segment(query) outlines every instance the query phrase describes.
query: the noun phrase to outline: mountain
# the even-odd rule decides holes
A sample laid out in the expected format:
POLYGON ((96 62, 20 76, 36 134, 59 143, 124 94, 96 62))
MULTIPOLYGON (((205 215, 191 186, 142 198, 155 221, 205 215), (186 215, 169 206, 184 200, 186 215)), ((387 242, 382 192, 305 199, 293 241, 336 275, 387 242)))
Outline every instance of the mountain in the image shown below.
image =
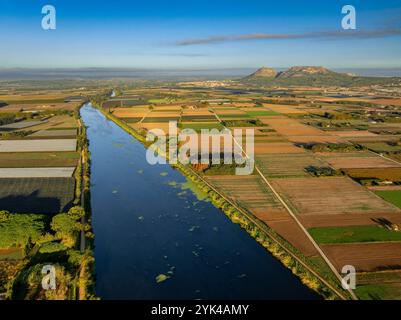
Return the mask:
POLYGON ((247 77, 250 78, 274 78, 276 77, 278 73, 273 69, 272 68, 262 67, 252 74, 247 77))
POLYGON ((335 72, 326 68, 318 66, 294 66, 285 71, 277 73, 274 69, 264 67, 258 70, 254 73, 240 80, 242 83, 254 85, 303 86, 342 86, 346 87, 376 85, 388 85, 393 84, 397 85, 401 84, 401 78, 377 77, 364 77, 348 74, 335 72))
POLYGON ((283 78, 289 78, 306 77, 311 76, 330 75, 342 75, 340 74, 323 67, 307 66, 295 66, 279 74, 278 77, 283 78))

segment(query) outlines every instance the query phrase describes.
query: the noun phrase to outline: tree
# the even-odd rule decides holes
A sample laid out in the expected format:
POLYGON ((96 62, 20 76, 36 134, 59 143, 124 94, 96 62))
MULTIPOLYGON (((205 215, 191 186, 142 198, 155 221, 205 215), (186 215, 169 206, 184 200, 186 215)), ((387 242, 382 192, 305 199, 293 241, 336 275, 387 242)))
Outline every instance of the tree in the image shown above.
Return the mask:
POLYGON ((3 210, 1 211, 0 212, 0 223, 7 221, 9 217, 10 213, 7 211, 3 210))
POLYGON ((56 238, 60 239, 62 243, 66 246, 70 248, 74 247, 76 243, 78 236, 80 230, 81 232, 81 225, 79 222, 79 217, 64 213, 57 215, 53 217, 51 224, 52 229, 56 232, 56 238))
POLYGON ((79 206, 74 206, 68 211, 68 215, 72 217, 73 218, 81 218, 85 216, 85 212, 83 208, 79 206))

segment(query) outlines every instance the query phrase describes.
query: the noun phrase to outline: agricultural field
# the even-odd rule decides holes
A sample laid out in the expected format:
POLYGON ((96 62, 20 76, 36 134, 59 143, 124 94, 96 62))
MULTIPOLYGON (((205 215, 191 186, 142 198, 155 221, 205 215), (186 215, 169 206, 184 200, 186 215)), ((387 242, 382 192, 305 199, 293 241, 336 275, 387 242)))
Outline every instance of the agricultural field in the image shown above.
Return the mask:
POLYGON ((25 213, 38 213, 51 214, 68 211, 72 204, 75 194, 75 178, 13 178, 9 179, 3 178, 0 179, 0 208, 10 212, 25 213))
POLYGON ((369 226, 358 226, 336 227, 314 228, 308 230, 312 236, 318 243, 323 244, 352 243, 372 242, 401 241, 401 232, 386 229, 385 227, 377 225, 373 225, 369 226))
POLYGON ((401 208, 401 190, 388 190, 390 191, 378 190, 380 191, 375 191, 375 193, 385 200, 391 203, 400 208, 401 208))
POLYGON ((291 154, 281 153, 279 154, 257 154, 256 158, 257 164, 260 169, 265 176, 272 178, 297 177, 311 176, 307 169, 313 167, 322 167, 329 166, 323 161, 309 153, 295 153, 291 154))
POLYGON ((390 204, 384 201, 374 194, 347 177, 323 177, 319 178, 300 178, 274 179, 272 183, 299 215, 318 215, 323 213, 327 215, 364 213, 389 212, 393 212, 401 214, 401 210, 390 204))
POLYGON ((22 122, 17 122, 5 125, 0 126, 0 131, 11 131, 15 130, 24 129, 31 127, 40 125, 45 123, 48 121, 20 121, 22 122))
POLYGON ((345 172, 351 177, 355 179, 376 179, 384 181, 389 181, 396 182, 401 181, 401 167, 396 167, 394 168, 374 168, 358 169, 360 168, 352 169, 346 169, 345 172))
POLYGON ((77 166, 80 156, 78 152, 33 152, 35 153, 27 152, 17 152, 13 153, 0 153, 0 168, 18 168, 49 167, 73 167, 77 166))
POLYGON ((386 270, 399 270, 401 265, 401 242, 389 242, 385 243, 369 243, 347 244, 335 244, 321 245, 322 248, 340 272, 344 265, 353 265, 358 272, 368 272, 386 270))
POLYGON ((45 139, 48 138, 54 138, 58 139, 63 138, 75 138, 77 134, 77 130, 75 129, 60 129, 58 130, 41 130, 31 134, 26 137, 29 138, 33 138, 37 139, 41 138, 45 139))
POLYGON ((371 153, 363 152, 358 152, 356 153, 352 152, 346 153, 320 153, 317 155, 326 161, 333 167, 337 169, 358 169, 381 168, 400 168, 401 165, 395 162, 376 155, 371 153))
POLYGON ((0 141, 0 153, 21 152, 48 152, 61 151, 65 152, 72 151, 76 151, 77 145, 77 139, 42 139, 40 140, 6 140, 0 141))
POLYGON ((265 223, 272 228, 291 243, 295 247, 307 256, 315 256, 317 252, 297 225, 290 217, 282 205, 266 184, 257 176, 207 176, 206 179, 218 190, 229 197, 233 201, 253 214, 257 218, 265 223))
POLYGON ((258 156, 259 155, 270 154, 300 154, 305 153, 304 149, 298 147, 291 143, 287 142, 255 142, 254 149, 255 154, 258 156))
POLYGON ((246 176, 242 177, 234 176, 208 176, 207 180, 213 184, 218 189, 228 194, 232 199, 234 201, 238 203, 245 208, 250 210, 255 209, 260 211, 265 210, 268 215, 269 212, 282 211, 283 207, 272 193, 264 184, 260 178, 256 176, 246 176))
POLYGON ((292 106, 288 105, 272 104, 268 104, 264 103, 263 106, 272 111, 276 113, 278 113, 290 115, 300 115, 308 113, 304 111, 297 107, 292 106))
POLYGON ((74 173, 75 169, 74 167, 69 167, 59 168, 55 167, 41 168, 37 167, 35 168, 0 168, 0 178, 65 178, 72 177, 73 173, 74 173))

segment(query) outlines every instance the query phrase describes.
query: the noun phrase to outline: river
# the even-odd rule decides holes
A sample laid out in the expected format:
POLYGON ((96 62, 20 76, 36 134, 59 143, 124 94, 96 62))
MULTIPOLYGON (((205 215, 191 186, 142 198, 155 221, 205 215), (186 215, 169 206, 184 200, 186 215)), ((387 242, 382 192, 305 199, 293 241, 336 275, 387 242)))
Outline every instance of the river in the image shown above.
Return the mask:
POLYGON ((91 191, 92 223, 95 235, 96 294, 103 299, 320 299, 317 295, 306 287, 286 268, 237 225, 232 223, 223 213, 206 200, 202 193, 196 191, 182 174, 167 165, 149 165, 145 157, 146 149, 142 144, 105 117, 88 103, 81 110, 82 119, 88 127, 87 133, 90 144, 91 162, 91 191))

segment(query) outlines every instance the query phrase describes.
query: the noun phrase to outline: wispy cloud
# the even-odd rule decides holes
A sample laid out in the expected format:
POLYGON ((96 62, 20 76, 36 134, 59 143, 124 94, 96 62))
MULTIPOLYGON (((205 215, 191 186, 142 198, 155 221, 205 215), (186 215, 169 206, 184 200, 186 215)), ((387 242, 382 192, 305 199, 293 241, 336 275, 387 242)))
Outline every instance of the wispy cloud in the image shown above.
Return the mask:
POLYGON ((260 33, 236 35, 232 35, 214 36, 205 38, 187 39, 176 42, 176 45, 181 46, 185 46, 207 44, 216 44, 228 42, 232 42, 256 40, 288 40, 311 39, 333 40, 340 39, 361 39, 380 38, 401 35, 401 29, 395 28, 389 29, 367 30, 349 30, 317 32, 293 34, 289 33, 260 33))

